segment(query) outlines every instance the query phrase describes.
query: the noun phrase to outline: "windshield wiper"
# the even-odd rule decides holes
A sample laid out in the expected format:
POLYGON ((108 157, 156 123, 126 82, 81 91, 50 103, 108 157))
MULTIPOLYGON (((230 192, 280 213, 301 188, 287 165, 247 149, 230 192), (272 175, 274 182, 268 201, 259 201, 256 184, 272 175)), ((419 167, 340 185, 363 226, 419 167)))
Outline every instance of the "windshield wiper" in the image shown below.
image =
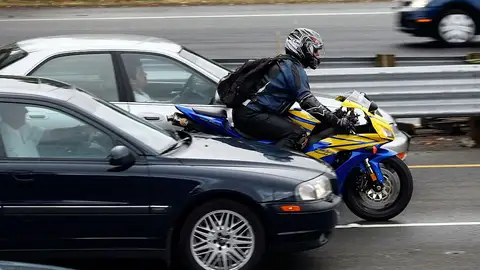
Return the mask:
POLYGON ((192 135, 185 131, 181 130, 177 131, 175 133, 176 137, 177 136, 184 142, 190 141, 190 143, 192 139, 192 135))
POLYGON ((165 150, 160 153, 160 155, 162 155, 166 153, 174 150, 179 147, 179 146, 183 144, 182 141, 176 141, 174 145, 173 143, 173 145, 169 147, 165 150))
POLYGON ((182 131, 172 131, 172 135, 174 134, 175 139, 177 139, 176 143, 171 146, 162 152, 161 155, 174 150, 178 148, 184 144, 186 142, 188 142, 192 140, 192 136, 186 132, 182 131), (182 136, 179 135, 182 134, 182 136))

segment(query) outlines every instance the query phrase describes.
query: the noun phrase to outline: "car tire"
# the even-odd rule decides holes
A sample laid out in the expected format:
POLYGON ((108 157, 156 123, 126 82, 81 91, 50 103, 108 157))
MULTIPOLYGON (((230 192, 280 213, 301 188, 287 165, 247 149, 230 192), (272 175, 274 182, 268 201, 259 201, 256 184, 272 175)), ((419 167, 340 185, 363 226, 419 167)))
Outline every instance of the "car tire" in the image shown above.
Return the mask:
POLYGON ((438 19, 436 23, 436 36, 442 43, 447 44, 452 46, 465 44, 473 40, 475 37, 477 27, 474 17, 470 13, 460 9, 455 9, 444 12, 438 19), (450 27, 451 30, 447 32, 450 27))
MULTIPOLYGON (((220 260, 217 263, 218 269, 251 270, 258 264, 265 250, 266 241, 264 228, 258 216, 248 207, 235 201, 224 199, 217 199, 208 202, 194 209, 187 217, 181 231, 179 239, 180 257, 185 269, 200 270, 213 270, 212 263, 208 264, 210 258, 216 256, 221 259, 227 258, 227 264, 231 267, 221 268, 224 262, 220 260), (218 228, 214 228, 213 220, 217 221, 218 228), (196 245, 200 249, 195 252, 192 247, 196 245), (232 258, 238 261, 236 265, 232 265, 234 261, 232 258), (210 234, 208 231, 207 226, 210 227, 210 234), (242 244, 234 241, 243 241, 242 244), (242 252, 244 256, 239 257, 242 252), (223 218, 223 222, 219 222, 223 218), (247 238, 251 238, 250 242, 247 238)), ((217 260, 213 258, 213 263, 217 260)))

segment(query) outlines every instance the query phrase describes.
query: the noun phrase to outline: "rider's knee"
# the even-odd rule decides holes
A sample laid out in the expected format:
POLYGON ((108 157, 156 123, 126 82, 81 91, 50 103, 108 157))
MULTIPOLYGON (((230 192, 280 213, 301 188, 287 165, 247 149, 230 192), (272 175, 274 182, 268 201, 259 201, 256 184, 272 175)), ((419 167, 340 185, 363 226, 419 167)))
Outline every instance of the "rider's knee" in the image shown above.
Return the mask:
POLYGON ((298 150, 303 150, 303 149, 306 145, 308 141, 308 136, 306 130, 300 127, 301 128, 296 128, 293 130, 292 131, 292 136, 295 143, 295 148, 298 150))
POLYGON ((299 126, 298 126, 291 130, 292 133, 299 137, 305 136, 307 134, 305 129, 299 126))

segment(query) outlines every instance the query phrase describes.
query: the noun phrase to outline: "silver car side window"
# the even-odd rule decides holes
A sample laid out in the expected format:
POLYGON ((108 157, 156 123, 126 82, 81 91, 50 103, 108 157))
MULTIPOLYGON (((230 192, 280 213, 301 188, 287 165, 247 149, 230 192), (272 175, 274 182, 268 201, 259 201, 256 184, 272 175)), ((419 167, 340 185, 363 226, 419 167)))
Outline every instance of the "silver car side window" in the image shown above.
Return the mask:
POLYGON ((117 84, 115 76, 113 61, 110 54, 78 54, 76 55, 69 55, 61 56, 50 59, 45 62, 37 69, 33 72, 33 76, 47 77, 69 83, 88 91, 92 94, 107 101, 112 102, 119 101, 117 84))
POLYGON ((216 85, 202 76, 192 69, 175 60, 163 56, 137 53, 123 53, 122 58, 134 96, 136 102, 155 102, 171 104, 201 104, 203 105, 210 104, 216 92, 216 85))

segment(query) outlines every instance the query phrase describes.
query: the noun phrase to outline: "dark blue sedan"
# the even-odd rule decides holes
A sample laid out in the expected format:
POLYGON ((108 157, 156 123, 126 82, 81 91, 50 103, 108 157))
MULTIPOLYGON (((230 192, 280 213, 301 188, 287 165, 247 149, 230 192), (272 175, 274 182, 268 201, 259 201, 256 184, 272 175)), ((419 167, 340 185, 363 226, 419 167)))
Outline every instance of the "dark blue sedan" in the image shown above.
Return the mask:
POLYGON ((463 44, 472 41, 476 35, 480 34, 480 0, 399 0, 397 8, 397 29, 403 32, 422 37, 431 37, 451 45, 463 44))
POLYGON ((52 80, 32 77, 0 76, 0 199, 2 210, 0 226, 0 253, 24 254, 29 253, 50 256, 69 254, 78 256, 109 255, 159 256, 170 262, 177 255, 187 269, 250 269, 259 262, 264 252, 276 249, 294 251, 316 248, 327 243, 337 223, 336 208, 341 200, 335 186, 336 176, 334 170, 328 165, 300 154, 253 142, 230 138, 194 137, 187 133, 166 131, 109 103, 64 83, 52 80))

